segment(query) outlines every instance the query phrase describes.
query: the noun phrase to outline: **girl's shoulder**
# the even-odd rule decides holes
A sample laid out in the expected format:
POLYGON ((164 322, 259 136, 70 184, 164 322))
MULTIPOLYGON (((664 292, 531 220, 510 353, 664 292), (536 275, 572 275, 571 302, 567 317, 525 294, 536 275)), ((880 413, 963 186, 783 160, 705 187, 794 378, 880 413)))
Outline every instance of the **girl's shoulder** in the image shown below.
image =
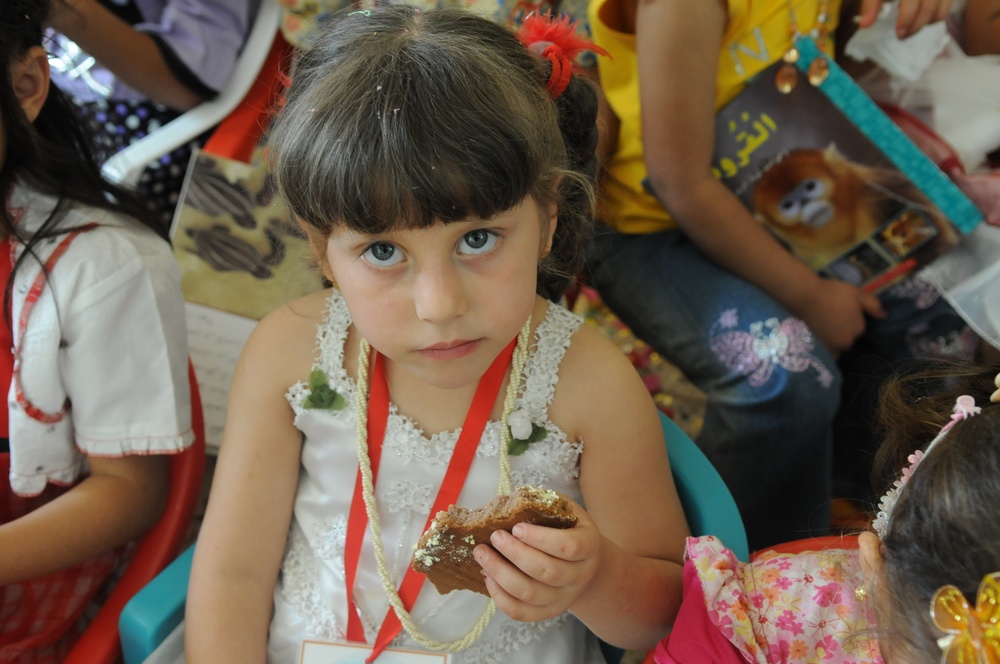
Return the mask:
MULTIPOLYGON (((81 233, 72 241, 72 245, 84 259, 91 258, 96 254, 109 267, 132 261, 138 261, 146 264, 159 263, 168 259, 172 272, 176 265, 172 248, 169 242, 132 218, 113 212, 91 208, 84 208, 76 212, 64 227, 69 228, 81 227, 91 229, 81 233)), ((46 241, 58 245, 61 236, 46 241)))
POLYGON ((326 320, 330 305, 332 289, 325 289, 299 298, 282 305, 260 320, 251 334, 244 349, 244 355, 259 355, 266 366, 274 367, 283 377, 278 379, 286 388, 308 373, 316 358, 318 332, 326 320))
POLYGON ((650 408, 651 400, 648 390, 629 360, 619 347, 592 325, 582 323, 573 334, 559 369, 558 387, 550 409, 553 421, 559 422, 571 439, 587 439, 586 432, 587 426, 601 419, 642 422, 654 411, 650 408))
POLYGON ((180 298, 180 272, 171 247, 167 241, 130 217, 107 210, 72 204, 60 219, 55 232, 46 231, 43 237, 38 234, 54 208, 55 198, 17 188, 7 203, 16 227, 18 239, 12 239, 13 255, 18 259, 30 250, 32 259, 24 261, 18 268, 15 279, 19 289, 37 279, 43 268, 49 275, 47 281, 59 307, 64 311, 84 309, 104 299, 108 294, 141 287, 145 283, 152 284, 157 297, 180 298))
MULTIPOLYGON (((621 348, 594 326, 583 322, 574 332, 560 369, 560 381, 572 384, 563 387, 584 391, 590 393, 596 384, 606 383, 608 391, 615 385, 634 383, 638 378, 637 372, 621 348)), ((571 316, 577 315, 567 312, 571 316)))
MULTIPOLYGON (((40 241, 40 253, 47 253, 45 246, 56 247, 71 229, 84 229, 71 240, 71 248, 79 261, 84 248, 100 252, 101 262, 107 268, 134 258, 155 258, 172 257, 172 251, 168 242, 135 219, 119 212, 77 203, 62 204, 66 205, 58 224, 58 232, 64 233, 40 241)), ((60 202, 57 198, 34 190, 23 183, 18 181, 7 202, 8 210, 17 228, 18 235, 26 240, 37 234, 60 202)))
POLYGON ((332 289, 325 289, 298 298, 282 305, 261 319, 255 329, 253 334, 267 339, 296 341, 300 345, 304 345, 311 349, 315 346, 311 341, 315 339, 319 326, 324 324, 330 305, 332 289), (309 339, 307 343, 302 344, 305 339, 309 339))

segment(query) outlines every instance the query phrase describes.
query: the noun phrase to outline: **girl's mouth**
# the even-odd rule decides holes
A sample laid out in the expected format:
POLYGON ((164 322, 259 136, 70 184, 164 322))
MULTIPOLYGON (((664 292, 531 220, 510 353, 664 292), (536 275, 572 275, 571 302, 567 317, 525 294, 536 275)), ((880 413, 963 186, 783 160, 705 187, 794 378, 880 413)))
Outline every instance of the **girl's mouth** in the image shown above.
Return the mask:
POLYGON ((456 340, 438 343, 419 350, 420 354, 432 359, 454 359, 466 356, 476 350, 482 342, 482 338, 472 340, 456 340))

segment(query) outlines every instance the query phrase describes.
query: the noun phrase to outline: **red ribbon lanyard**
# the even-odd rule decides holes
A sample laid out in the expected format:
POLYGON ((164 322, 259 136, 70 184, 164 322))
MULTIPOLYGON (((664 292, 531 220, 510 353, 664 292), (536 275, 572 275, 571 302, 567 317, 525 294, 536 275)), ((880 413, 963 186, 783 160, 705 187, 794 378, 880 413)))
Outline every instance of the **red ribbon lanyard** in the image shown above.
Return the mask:
MULTIPOLYGON (((516 337, 497 357, 481 378, 442 483, 424 527, 425 531, 436 514, 455 503, 463 486, 508 367, 516 344, 516 337)), ((368 521, 363 492, 360 468, 356 480, 347 529, 345 548, 345 574, 348 604, 348 640, 357 643, 365 643, 366 639, 354 599, 354 587, 362 542, 368 521)), ((384 364, 380 354, 375 354, 368 408, 368 452, 374 486, 377 476, 389 411, 389 394, 384 364)), ((401 630, 401 622, 391 605, 377 636, 373 650, 366 662, 373 662, 401 630)), ((426 577, 409 568, 399 589, 399 594, 406 611, 411 610, 426 577)))

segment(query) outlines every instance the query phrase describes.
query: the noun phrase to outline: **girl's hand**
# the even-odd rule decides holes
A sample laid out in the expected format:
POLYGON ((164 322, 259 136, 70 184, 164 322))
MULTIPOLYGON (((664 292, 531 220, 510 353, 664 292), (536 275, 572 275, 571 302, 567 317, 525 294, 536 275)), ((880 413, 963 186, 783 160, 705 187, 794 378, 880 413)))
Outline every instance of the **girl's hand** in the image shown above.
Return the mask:
POLYGON ((485 545, 476 546, 474 554, 483 569, 486 585, 498 608, 511 618, 521 621, 539 621, 552 618, 571 608, 584 592, 600 568, 605 540, 587 513, 575 502, 570 501, 578 518, 576 526, 569 529, 559 529, 524 523, 515 525, 511 532, 496 531, 490 539, 495 551, 485 545))
POLYGON ((885 317, 885 312, 876 296, 869 292, 841 281, 830 279, 822 279, 817 293, 810 300, 810 306, 798 313, 820 341, 836 356, 847 350, 864 331, 866 326, 865 314, 881 319, 885 317))
MULTIPOLYGON (((899 0, 899 14, 896 27, 898 38, 904 39, 914 34, 928 24, 943 20, 948 16, 952 5, 952 0, 899 0)), ((861 8, 859 16, 859 27, 864 28, 869 27, 874 22, 883 3, 883 0, 861 0, 861 8)))

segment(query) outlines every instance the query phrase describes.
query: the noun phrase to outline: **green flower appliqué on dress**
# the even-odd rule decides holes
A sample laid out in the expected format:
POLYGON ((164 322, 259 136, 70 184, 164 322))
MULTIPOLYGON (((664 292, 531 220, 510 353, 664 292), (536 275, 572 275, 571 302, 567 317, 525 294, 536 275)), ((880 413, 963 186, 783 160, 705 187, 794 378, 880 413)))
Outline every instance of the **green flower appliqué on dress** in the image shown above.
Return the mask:
POLYGON ((308 385, 310 393, 303 402, 303 408, 310 409, 342 410, 346 405, 346 399, 335 390, 329 386, 326 375, 321 369, 313 369, 309 377, 308 385))

